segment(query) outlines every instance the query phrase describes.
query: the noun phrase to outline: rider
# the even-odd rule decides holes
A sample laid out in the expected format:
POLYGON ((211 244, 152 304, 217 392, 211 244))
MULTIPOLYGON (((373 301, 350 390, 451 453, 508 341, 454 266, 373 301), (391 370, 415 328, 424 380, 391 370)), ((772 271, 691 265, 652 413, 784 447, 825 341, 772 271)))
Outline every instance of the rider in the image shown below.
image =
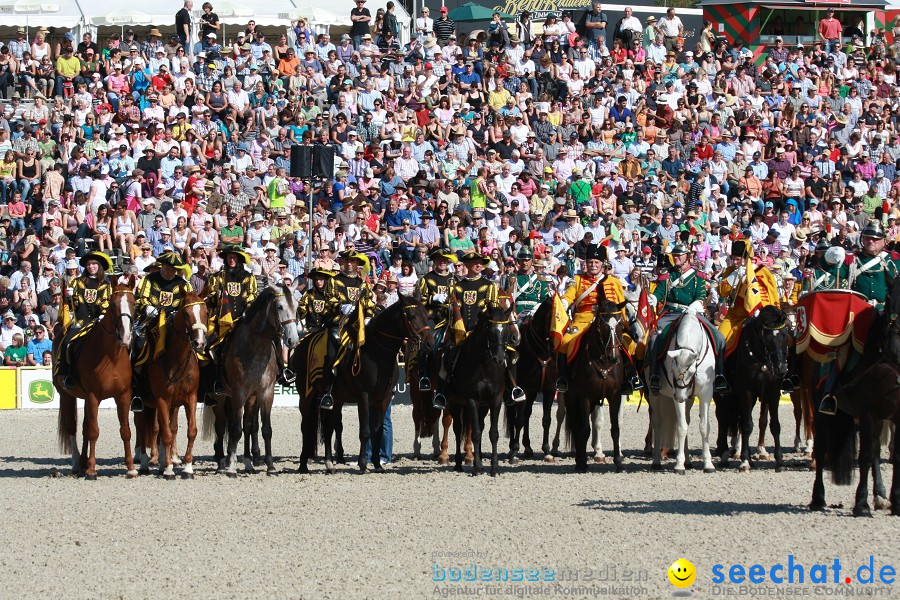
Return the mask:
POLYGON ((536 309, 550 294, 550 283, 541 277, 535 272, 533 264, 533 253, 529 248, 523 246, 515 256, 517 271, 512 277, 512 297, 515 303, 517 318, 520 322, 529 318, 536 309))
MULTIPOLYGON (((460 261, 464 267, 466 276, 455 281, 450 293, 453 300, 459 308, 463 326, 466 333, 471 332, 476 325, 481 314, 497 306, 499 302, 499 292, 496 284, 482 276, 481 272, 490 262, 490 258, 482 256, 471 250, 461 257, 460 261)), ((434 393, 433 406, 440 409, 446 408, 446 398, 440 388, 434 393)), ((445 365, 452 365, 448 361, 446 352, 444 356, 445 365)), ((432 296, 432 302, 440 301, 432 296)), ((447 368, 448 373, 453 368, 447 368)))
POLYGON ((82 274, 69 283, 72 289, 70 299, 72 311, 72 321, 59 343, 61 350, 58 354, 57 363, 57 373, 61 375, 64 388, 71 389, 78 385, 78 373, 70 370, 75 357, 71 356, 71 339, 88 324, 100 318, 108 308, 112 292, 112 285, 107 280, 106 273, 114 268, 110 257, 102 252, 96 251, 85 254, 79 261, 84 270, 82 274))
MULTIPOLYGON (((746 291, 746 261, 753 251, 749 241, 740 239, 733 242, 731 253, 732 264, 724 270, 718 288, 719 296, 727 302, 728 309, 719 329, 725 339, 725 354, 730 355, 737 346, 743 324, 749 316, 744 305, 742 296, 746 291)), ((773 274, 765 265, 759 264, 754 267, 759 293, 760 307, 771 305, 779 306, 778 286, 773 274)))
MULTIPOLYGON (((621 280, 606 273, 608 255, 606 246, 590 245, 587 249, 583 267, 583 273, 575 276, 561 297, 563 304, 569 312, 571 324, 567 330, 559 349, 558 366, 559 375, 555 389, 565 393, 568 389, 567 371, 569 354, 575 346, 575 342, 588 328, 593 320, 602 295, 622 310, 623 320, 627 324, 624 311, 625 299, 621 280)), ((631 360, 627 360, 626 365, 628 381, 633 390, 641 389, 642 385, 631 360)), ((634 344, 629 334, 625 333, 621 342, 629 357, 633 356, 634 344)))
MULTIPOLYGON (((203 293, 208 310, 212 332, 209 345, 209 354, 216 372, 213 391, 217 394, 223 393, 220 380, 221 370, 220 357, 215 350, 222 345, 238 320, 242 318, 247 309, 258 296, 257 280, 247 268, 251 261, 249 256, 237 246, 227 246, 218 253, 223 262, 223 268, 210 276, 203 293)), ((213 401, 211 396, 207 395, 208 401, 213 401)))
MULTIPOLYGON (((155 262, 144 269, 149 272, 142 280, 138 288, 135 301, 136 318, 140 321, 135 325, 133 359, 140 357, 144 345, 148 339, 158 339, 159 328, 172 313, 179 308, 186 295, 194 290, 188 280, 190 269, 176 252, 168 251, 158 256, 155 262)), ((131 408, 132 412, 141 412, 143 408, 142 398, 135 393, 132 399, 131 408)), ((138 389, 142 365, 135 365, 132 383, 133 390, 138 389)))
MULTIPOLYGON (((862 247, 859 254, 855 256, 848 270, 848 284, 850 289, 864 295, 870 303, 879 313, 884 310, 885 302, 893 280, 899 275, 895 262, 897 255, 884 251, 886 236, 880 223, 872 219, 861 232, 862 247)), ((831 415, 836 414, 837 402, 833 395, 829 393, 823 397, 819 407, 820 412, 831 415)))
POLYGON ((692 269, 690 251, 684 243, 678 241, 671 250, 672 264, 667 271, 659 275, 656 288, 649 298, 650 304, 655 304, 661 312, 656 331, 649 344, 651 350, 648 357, 651 372, 650 389, 657 394, 661 388, 660 374, 661 366, 654 343, 661 334, 665 340, 668 329, 674 321, 690 308, 697 316, 715 339, 716 361, 716 373, 714 387, 716 392, 728 392, 728 384, 724 374, 724 339, 722 335, 703 314, 708 293, 709 284, 705 273, 692 269))
MULTIPOLYGON (((458 260, 456 255, 439 247, 430 252, 429 257, 432 261, 433 268, 418 281, 418 291, 423 305, 427 309, 430 323, 435 333, 436 343, 434 347, 438 347, 446 334, 446 327, 448 320, 446 304, 450 291, 456 282, 448 266, 458 260)), ((418 383, 420 391, 431 391, 431 382, 428 376, 428 362, 425 356, 417 357, 419 372, 422 374, 418 383)))
POLYGON ((336 301, 333 295, 333 285, 334 272, 318 267, 309 272, 309 276, 312 284, 303 294, 298 303, 297 315, 298 321, 302 321, 307 332, 312 332, 322 329, 329 320, 333 319, 338 308, 336 301))
POLYGON ((836 289, 847 289, 847 283, 849 276, 849 269, 845 262, 845 250, 839 246, 830 246, 827 240, 823 237, 818 241, 815 250, 817 256, 814 271, 804 271, 804 279, 802 285, 802 294, 814 291, 836 289))
POLYGON ((339 263, 341 270, 332 280, 332 290, 334 301, 341 309, 333 315, 328 323, 330 330, 323 372, 325 391, 320 403, 321 408, 327 410, 333 408, 334 401, 331 393, 336 365, 334 364, 339 348, 343 326, 347 320, 346 316, 351 314, 361 302, 363 308, 364 318, 366 322, 375 314, 376 305, 373 292, 366 280, 360 274, 361 267, 368 269, 369 263, 368 258, 363 254, 354 250, 345 250, 339 254, 339 263))

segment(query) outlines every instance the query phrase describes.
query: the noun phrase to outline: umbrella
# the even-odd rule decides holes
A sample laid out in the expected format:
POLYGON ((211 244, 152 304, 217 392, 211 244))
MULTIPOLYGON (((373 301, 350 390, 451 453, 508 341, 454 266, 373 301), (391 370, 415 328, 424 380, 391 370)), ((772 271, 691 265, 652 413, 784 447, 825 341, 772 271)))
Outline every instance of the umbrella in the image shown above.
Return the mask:
MULTIPOLYGON (((449 13, 449 18, 457 22, 490 22, 495 11, 487 7, 471 2, 469 2, 458 7, 449 13)), ((514 16, 500 12, 501 19, 514 19, 514 16)))
POLYGON ((92 19, 95 24, 100 25, 128 26, 131 25, 146 25, 153 22, 153 17, 145 12, 132 9, 119 9, 109 13, 104 16, 99 16, 92 19))
POLYGON ((253 8, 238 3, 228 2, 217 2, 215 8, 217 15, 221 17, 252 17, 256 14, 253 8))

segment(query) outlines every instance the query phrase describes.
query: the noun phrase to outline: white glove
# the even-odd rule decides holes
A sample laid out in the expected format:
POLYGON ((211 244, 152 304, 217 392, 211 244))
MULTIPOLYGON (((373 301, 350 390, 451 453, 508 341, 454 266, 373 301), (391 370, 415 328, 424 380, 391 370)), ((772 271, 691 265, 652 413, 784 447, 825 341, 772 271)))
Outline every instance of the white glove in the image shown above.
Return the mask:
POLYGON ((567 310, 569 306, 569 301, 564 298, 560 298, 560 300, 565 310, 566 309, 567 310))
POLYGON ((147 316, 151 316, 155 314, 157 311, 156 307, 152 306, 147 306, 145 309, 145 313, 147 316))
POLYGON ((437 293, 439 294, 434 294, 432 297, 432 301, 441 304, 447 301, 447 294, 443 293, 437 293))
POLYGON ((371 319, 369 318, 365 318, 364 321, 364 325, 368 325, 371 319))
POLYGON ((648 294, 648 304, 653 308, 654 308, 658 305, 659 301, 656 296, 652 294, 648 294))
POLYGON ((354 307, 352 303, 346 303, 341 305, 340 309, 343 315, 348 315, 352 312, 354 307))
POLYGON ((689 305, 687 309, 687 312, 692 314, 699 315, 704 313, 705 309, 704 305, 700 300, 696 300, 689 305))

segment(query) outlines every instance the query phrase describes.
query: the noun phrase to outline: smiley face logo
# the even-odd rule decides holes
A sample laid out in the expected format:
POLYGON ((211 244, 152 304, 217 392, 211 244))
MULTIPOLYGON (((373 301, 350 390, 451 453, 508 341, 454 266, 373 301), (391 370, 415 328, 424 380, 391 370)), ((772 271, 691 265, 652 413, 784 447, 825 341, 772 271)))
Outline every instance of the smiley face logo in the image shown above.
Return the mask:
POLYGON ((692 585, 696 578, 696 570, 693 564, 688 560, 681 558, 674 562, 668 569, 667 573, 669 580, 673 586, 680 588, 686 588, 692 585))

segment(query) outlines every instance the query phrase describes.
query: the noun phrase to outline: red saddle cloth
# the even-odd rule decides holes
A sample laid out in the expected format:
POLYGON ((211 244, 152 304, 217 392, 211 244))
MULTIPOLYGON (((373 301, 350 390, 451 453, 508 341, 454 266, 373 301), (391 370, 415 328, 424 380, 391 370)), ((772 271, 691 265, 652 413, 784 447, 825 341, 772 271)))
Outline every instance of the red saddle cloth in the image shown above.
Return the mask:
POLYGON ((797 306, 797 315, 796 350, 798 354, 805 352, 818 363, 828 363, 838 359, 840 365, 845 364, 851 348, 862 354, 867 336, 876 314, 875 310, 862 295, 852 291, 840 290, 825 290, 810 293, 799 299, 797 306))

